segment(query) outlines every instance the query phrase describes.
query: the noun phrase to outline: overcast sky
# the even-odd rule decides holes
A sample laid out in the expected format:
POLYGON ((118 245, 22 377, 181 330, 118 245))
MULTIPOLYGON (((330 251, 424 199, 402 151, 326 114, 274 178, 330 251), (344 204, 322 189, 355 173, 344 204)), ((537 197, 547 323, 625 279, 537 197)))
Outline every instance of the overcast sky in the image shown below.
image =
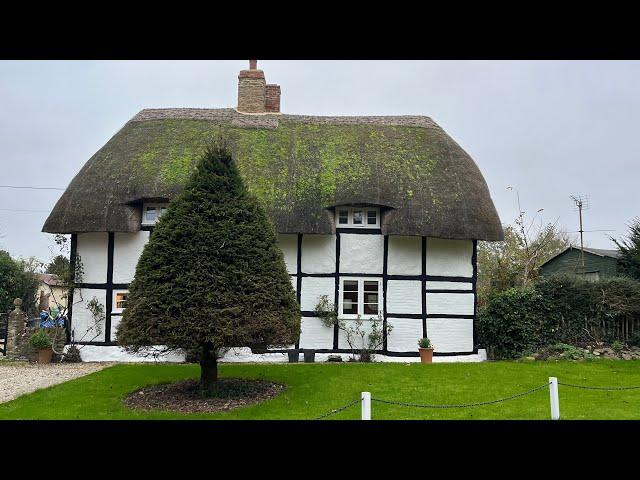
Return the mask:
MULTIPOLYGON (((640 130, 640 62, 606 61, 259 61, 269 83, 282 85, 282 112, 296 114, 337 115, 392 115, 415 114, 430 116, 474 158, 483 173, 503 224, 511 224, 518 213, 515 191, 519 192, 522 208, 530 215, 543 208, 542 221, 558 222, 564 231, 578 231, 578 216, 569 194, 588 194, 591 206, 584 214, 585 230, 615 230, 585 234, 586 245, 598 248, 614 248, 608 237, 625 235, 629 221, 640 214, 640 171, 638 149, 640 130)), ((87 160, 142 108, 177 107, 219 108, 236 106, 237 73, 249 63, 238 61, 0 61, 0 185, 65 188, 87 160)), ((20 190, 0 188, 0 247, 17 256, 33 256, 48 261, 54 249, 53 236, 40 232, 44 221, 62 192, 54 190, 20 190)))

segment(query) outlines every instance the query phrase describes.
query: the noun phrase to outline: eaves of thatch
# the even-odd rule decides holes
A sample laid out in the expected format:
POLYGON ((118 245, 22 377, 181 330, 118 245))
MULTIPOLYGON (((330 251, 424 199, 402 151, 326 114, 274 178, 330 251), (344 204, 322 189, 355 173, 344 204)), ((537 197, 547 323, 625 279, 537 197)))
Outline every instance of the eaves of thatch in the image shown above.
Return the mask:
POLYGON ((107 142, 84 166, 71 182, 44 224, 43 231, 51 233, 72 233, 106 231, 132 232, 140 229, 140 201, 155 199, 171 200, 181 191, 203 149, 211 139, 222 136, 231 150, 249 190, 261 200, 280 233, 331 233, 335 230, 331 207, 344 204, 372 204, 384 206, 382 230, 384 234, 417 235, 457 239, 503 240, 503 231, 485 180, 471 157, 436 124, 429 117, 415 116, 371 117, 325 117, 279 114, 242 114, 233 109, 155 109, 141 111, 107 142))

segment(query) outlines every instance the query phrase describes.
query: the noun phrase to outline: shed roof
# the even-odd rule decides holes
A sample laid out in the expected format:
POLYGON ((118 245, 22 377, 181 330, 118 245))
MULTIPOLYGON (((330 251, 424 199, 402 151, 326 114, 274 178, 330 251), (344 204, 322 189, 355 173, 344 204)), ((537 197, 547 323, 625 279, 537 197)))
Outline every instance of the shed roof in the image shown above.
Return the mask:
POLYGON ((208 140, 219 135, 225 139, 250 191, 260 199, 281 233, 332 233, 335 229, 330 208, 342 204, 373 204, 388 207, 381 226, 384 234, 419 235, 459 239, 503 240, 503 230, 484 178, 472 158, 430 118, 422 116, 353 116, 333 117, 275 114, 242 114, 233 109, 180 109, 144 109, 128 122, 89 160, 71 182, 44 224, 43 231, 51 233, 74 233, 103 231, 132 232, 140 229, 140 210, 137 204, 146 199, 172 199, 181 191, 208 140))
MULTIPOLYGON (((616 259, 620 258, 620 251, 613 249, 599 249, 587 247, 583 247, 583 250, 588 253, 602 257, 608 257, 616 259)), ((566 248, 560 252, 550 258, 540 266, 543 266, 559 256, 571 250, 575 250, 580 251, 580 247, 571 245, 566 248)))

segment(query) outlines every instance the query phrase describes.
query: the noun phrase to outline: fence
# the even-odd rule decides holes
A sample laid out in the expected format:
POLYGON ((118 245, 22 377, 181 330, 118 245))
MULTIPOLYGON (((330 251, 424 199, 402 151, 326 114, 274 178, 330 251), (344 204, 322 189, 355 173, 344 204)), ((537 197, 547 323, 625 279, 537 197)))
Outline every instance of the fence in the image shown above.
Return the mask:
POLYGON ((7 351, 7 345, 8 323, 8 313, 0 313, 0 354, 6 357, 7 351))
POLYGON ((624 386, 604 387, 580 385, 558 382, 557 377, 549 377, 548 382, 526 391, 517 393, 509 396, 493 400, 463 404, 421 404, 388 400, 372 397, 371 392, 362 392, 360 398, 354 400, 341 407, 332 410, 315 418, 315 420, 320 420, 336 414, 348 409, 356 404, 360 403, 361 407, 361 420, 372 420, 372 402, 376 403, 396 405, 404 407, 416 408, 435 409, 470 408, 487 405, 497 404, 535 393, 548 387, 550 399, 550 416, 551 420, 560 420, 560 407, 558 389, 558 385, 570 388, 603 391, 639 390, 640 386, 624 386))

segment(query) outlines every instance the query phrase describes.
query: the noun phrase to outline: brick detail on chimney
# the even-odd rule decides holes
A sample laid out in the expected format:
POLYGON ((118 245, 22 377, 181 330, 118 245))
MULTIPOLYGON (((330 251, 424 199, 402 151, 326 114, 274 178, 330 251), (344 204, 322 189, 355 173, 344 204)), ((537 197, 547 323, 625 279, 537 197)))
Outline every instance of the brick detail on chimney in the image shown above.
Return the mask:
POLYGON ((271 84, 267 84, 265 91, 265 108, 266 112, 280 113, 280 104, 281 90, 279 85, 271 84))
POLYGON ((237 111, 247 113, 265 113, 265 97, 266 81, 262 70, 242 70, 238 77, 238 104, 237 111))

